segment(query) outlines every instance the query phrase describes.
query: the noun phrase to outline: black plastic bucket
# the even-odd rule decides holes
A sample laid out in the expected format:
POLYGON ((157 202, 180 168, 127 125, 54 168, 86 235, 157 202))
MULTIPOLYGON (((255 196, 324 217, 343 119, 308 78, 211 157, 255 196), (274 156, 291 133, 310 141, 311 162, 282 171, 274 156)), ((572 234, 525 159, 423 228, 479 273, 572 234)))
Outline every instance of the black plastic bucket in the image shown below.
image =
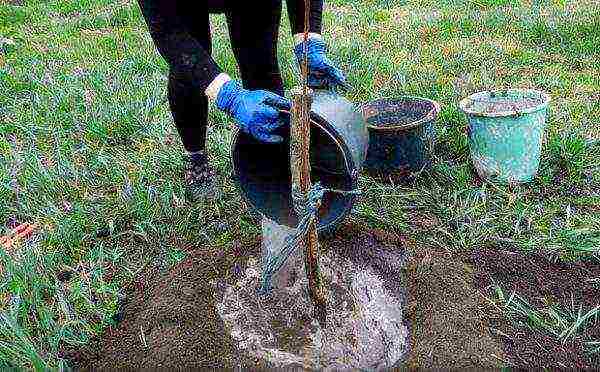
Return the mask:
POLYGON ((388 173, 392 172, 407 173, 419 171, 430 166, 435 140, 435 132, 434 123, 440 111, 440 106, 437 102, 424 98, 407 96, 398 98, 382 99, 363 105, 363 113, 370 135, 369 151, 365 163, 365 167, 368 171, 378 173, 388 173))
MULTIPOLYGON (((368 144, 368 132, 360 110, 345 98, 328 91, 314 91, 311 119, 311 144, 310 148, 311 176, 312 183, 319 182, 327 188, 350 191, 356 189, 359 174, 366 156, 368 144)), ((234 170, 239 187, 245 200, 256 210, 264 216, 282 225, 294 227, 299 223, 293 208, 291 194, 291 179, 289 145, 289 126, 279 133, 286 139, 282 144, 268 144, 259 142, 251 136, 241 132, 235 134, 232 145, 232 157, 234 170)), ((349 214, 355 201, 355 195, 326 192, 319 211, 319 231, 331 231, 349 214)))

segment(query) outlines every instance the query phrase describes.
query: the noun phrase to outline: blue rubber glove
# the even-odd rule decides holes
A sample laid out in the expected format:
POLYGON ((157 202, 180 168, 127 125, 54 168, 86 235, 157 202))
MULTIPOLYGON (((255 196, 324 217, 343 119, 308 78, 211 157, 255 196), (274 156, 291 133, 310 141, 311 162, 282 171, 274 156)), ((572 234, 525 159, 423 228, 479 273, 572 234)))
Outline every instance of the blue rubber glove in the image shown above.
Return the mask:
MULTIPOLYGON (((307 42, 308 48, 308 66, 309 70, 308 85, 314 88, 324 88, 333 89, 340 87, 347 89, 349 88, 344 75, 341 70, 334 66, 333 62, 326 57, 326 45, 323 40, 315 38, 309 38, 307 42)), ((304 60, 304 41, 295 47, 294 51, 298 64, 302 67, 304 60)))
POLYGON ((216 103, 217 107, 236 120, 238 125, 242 131, 253 136, 260 141, 270 143, 278 143, 283 141, 282 137, 271 133, 283 125, 284 119, 281 115, 279 110, 284 109, 291 110, 291 102, 283 97, 268 91, 262 90, 256 90, 252 91, 245 89, 236 81, 230 80, 221 87, 217 96, 216 103))

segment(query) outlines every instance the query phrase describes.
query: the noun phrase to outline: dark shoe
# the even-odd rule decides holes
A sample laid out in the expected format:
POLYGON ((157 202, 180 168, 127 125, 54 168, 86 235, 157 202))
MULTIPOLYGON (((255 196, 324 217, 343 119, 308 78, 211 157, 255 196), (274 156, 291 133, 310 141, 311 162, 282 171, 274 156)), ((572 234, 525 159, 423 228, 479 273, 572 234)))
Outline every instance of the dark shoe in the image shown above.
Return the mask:
POLYGON ((216 187, 216 173, 209 163, 207 155, 203 152, 200 152, 192 154, 186 154, 184 177, 187 197, 192 200, 196 200, 203 197, 210 197, 215 195, 216 187))

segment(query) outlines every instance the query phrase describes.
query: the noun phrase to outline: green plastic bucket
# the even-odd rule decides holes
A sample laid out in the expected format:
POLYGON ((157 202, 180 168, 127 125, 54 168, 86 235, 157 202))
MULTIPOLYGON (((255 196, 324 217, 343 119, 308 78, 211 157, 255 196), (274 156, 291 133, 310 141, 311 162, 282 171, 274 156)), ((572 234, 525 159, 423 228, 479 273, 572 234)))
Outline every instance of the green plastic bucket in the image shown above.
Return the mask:
POLYGON ((476 93, 460 101, 460 109, 468 116, 468 134, 471 158, 477 173, 484 179, 497 181, 503 183, 522 183, 531 181, 537 173, 539 167, 540 157, 548 110, 548 106, 551 99, 546 93, 529 89, 512 89, 500 91, 487 91, 476 93))

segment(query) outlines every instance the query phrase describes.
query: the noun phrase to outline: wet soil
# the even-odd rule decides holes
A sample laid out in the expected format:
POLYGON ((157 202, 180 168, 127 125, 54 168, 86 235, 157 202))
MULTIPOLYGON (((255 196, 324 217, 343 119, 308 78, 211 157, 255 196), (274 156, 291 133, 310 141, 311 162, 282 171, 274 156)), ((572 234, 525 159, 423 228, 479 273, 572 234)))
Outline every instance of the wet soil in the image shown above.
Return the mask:
POLYGON ((348 258, 354 262, 369 263, 381 277, 388 278, 397 277, 396 281, 390 280, 385 282, 386 289, 393 293, 398 295, 400 301, 406 302, 406 295, 405 270, 407 263, 407 247, 411 244, 409 240, 395 233, 378 229, 367 229, 356 224, 346 223, 337 230, 335 235, 328 237, 323 243, 323 250, 335 250, 340 253, 340 256, 348 258))
MULTIPOLYGON (((256 292, 260 286, 260 268, 255 259, 249 260, 245 276, 235 287, 225 286, 217 306, 226 327, 238 342, 239 347, 256 356, 270 361, 280 369, 286 369, 290 366, 302 366, 308 369, 343 370, 362 368, 386 369, 402 364, 407 352, 408 331, 403 316, 405 297, 403 273, 405 265, 405 249, 401 239, 392 233, 346 226, 331 239, 321 239, 320 268, 327 295, 327 324, 323 329, 312 321, 314 314, 306 287, 308 282, 303 269, 286 276, 293 280, 282 280, 268 297, 257 296, 256 292)), ((262 228, 272 232, 269 237, 280 235, 278 230, 268 223, 262 228)), ((301 260, 299 256, 294 268, 301 267, 301 260)))
MULTIPOLYGON (((468 261, 474 266, 477 287, 492 298, 494 287, 499 286, 508 297, 513 291, 523 298, 535 309, 542 309, 555 306, 564 311, 578 312, 581 305, 586 312, 600 304, 600 285, 591 280, 600 277, 600 262, 591 261, 572 263, 561 262, 536 253, 532 254, 498 249, 493 247, 475 251, 468 261)), ((537 367, 546 368, 555 367, 600 368, 600 355, 586 354, 585 343, 593 340, 600 341, 600 324, 584 327, 583 332, 572 341, 564 343, 546 331, 541 331, 528 327, 526 319, 515 317, 510 322, 505 316, 496 318, 493 328, 499 339, 503 341, 509 364, 515 367, 537 367)))
MULTIPOLYGON (((205 248, 190 251, 188 258, 166 273, 162 273, 157 267, 151 267, 141 273, 128 289, 127 302, 124 307, 122 321, 109 329, 83 349, 63 353, 75 370, 115 369, 160 368, 245 368, 258 369, 274 367, 264 360, 253 358, 238 350, 237 344, 226 329, 216 307, 219 293, 224 282, 234 284, 242 277, 250 258, 259 259, 260 240, 243 246, 238 244, 224 250, 205 248)), ((391 275, 400 275, 405 262, 398 262, 398 245, 403 242, 393 234, 347 225, 334 236, 323 240, 323 250, 338 250, 346 256, 356 255, 356 246, 361 245, 376 270, 391 275)), ((402 280, 389 282, 385 287, 403 297, 402 280)))

